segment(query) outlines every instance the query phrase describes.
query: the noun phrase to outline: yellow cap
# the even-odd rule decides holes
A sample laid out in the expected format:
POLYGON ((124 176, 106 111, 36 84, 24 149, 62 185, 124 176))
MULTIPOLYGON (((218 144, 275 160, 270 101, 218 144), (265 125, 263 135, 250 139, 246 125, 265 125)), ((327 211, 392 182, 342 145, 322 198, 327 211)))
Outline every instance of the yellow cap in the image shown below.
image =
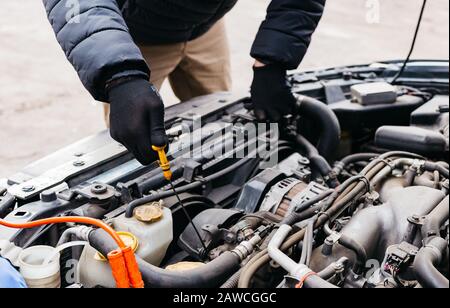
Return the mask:
MULTIPOLYGON (((133 234, 129 232, 120 231, 116 233, 119 235, 119 236, 123 241, 125 245, 132 248, 133 252, 136 252, 139 246, 139 242, 136 236, 133 234)), ((94 259, 98 261, 107 261, 107 260, 103 255, 98 252, 95 253, 94 259)))
POLYGON ((163 214, 162 205, 160 202, 153 202, 155 203, 148 204, 135 208, 133 213, 135 218, 140 221, 142 222, 149 223, 153 223, 158 221, 162 219, 163 218, 163 214))

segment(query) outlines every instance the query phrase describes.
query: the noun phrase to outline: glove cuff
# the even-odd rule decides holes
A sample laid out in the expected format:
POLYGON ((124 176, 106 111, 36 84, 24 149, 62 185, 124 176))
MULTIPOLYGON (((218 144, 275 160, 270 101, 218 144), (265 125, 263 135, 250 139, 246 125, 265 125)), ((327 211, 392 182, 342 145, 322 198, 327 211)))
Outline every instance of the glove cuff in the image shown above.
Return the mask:
POLYGON ((255 78, 268 76, 269 77, 273 79, 277 79, 285 80, 287 75, 286 70, 285 68, 280 65, 274 64, 269 64, 264 66, 258 67, 254 66, 253 69, 255 78))
POLYGON ((120 86, 131 82, 138 81, 144 81, 148 83, 147 79, 142 76, 138 75, 132 75, 134 76, 129 76, 117 78, 112 80, 108 81, 105 87, 105 91, 107 96, 108 102, 109 104, 110 102, 110 95, 111 91, 120 86))

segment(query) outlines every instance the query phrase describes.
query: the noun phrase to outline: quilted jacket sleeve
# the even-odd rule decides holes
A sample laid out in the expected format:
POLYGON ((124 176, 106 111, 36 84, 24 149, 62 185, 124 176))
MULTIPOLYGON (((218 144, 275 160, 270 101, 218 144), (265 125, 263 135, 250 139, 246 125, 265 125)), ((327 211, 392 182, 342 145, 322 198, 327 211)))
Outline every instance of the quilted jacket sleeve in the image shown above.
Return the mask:
POLYGON ((120 77, 139 76, 148 79, 150 71, 139 49, 134 42, 129 32, 116 0, 43 0, 48 17, 58 40, 67 58, 75 68, 83 84, 96 100, 106 101, 105 84, 109 81, 120 77))
POLYGON ((252 48, 251 55, 255 58, 270 63, 278 63, 282 65, 287 69, 293 69, 297 68, 305 55, 311 41, 311 37, 315 30, 320 20, 324 10, 326 0, 272 0, 268 8, 266 20, 262 24, 256 38, 252 48))

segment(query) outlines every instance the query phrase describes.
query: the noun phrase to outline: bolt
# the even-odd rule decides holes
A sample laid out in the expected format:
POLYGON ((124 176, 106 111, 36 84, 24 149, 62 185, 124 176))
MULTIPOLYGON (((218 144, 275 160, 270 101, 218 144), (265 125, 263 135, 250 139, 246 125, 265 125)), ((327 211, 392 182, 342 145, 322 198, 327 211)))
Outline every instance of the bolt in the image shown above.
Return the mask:
POLYGON ((418 215, 414 215, 413 214, 412 219, 417 222, 420 221, 420 217, 418 215))
POLYGON ((41 201, 46 202, 52 202, 57 200, 57 196, 55 192, 53 191, 48 190, 41 193, 41 201))
POLYGON ((343 79, 347 81, 351 80, 353 77, 353 73, 349 71, 345 71, 344 73, 343 71, 343 79))
POLYGON ((305 165, 309 165, 310 163, 309 159, 308 159, 305 157, 300 157, 298 161, 300 164, 305 165))
POLYGON ((78 152, 73 155, 76 157, 82 157, 84 154, 85 153, 79 152, 78 152))
POLYGON ((225 242, 229 243, 233 243, 234 241, 234 236, 231 234, 227 234, 225 238, 225 242))
POLYGON ((103 194, 107 192, 107 187, 105 185, 101 184, 96 184, 91 187, 91 192, 95 194, 103 194))
POLYGON ((73 166, 77 167, 81 167, 85 165, 85 162, 81 160, 78 160, 74 162, 73 165, 73 166))
POLYGON ((22 189, 23 192, 31 192, 35 190, 35 187, 32 185, 27 185, 26 187, 25 185, 22 189))

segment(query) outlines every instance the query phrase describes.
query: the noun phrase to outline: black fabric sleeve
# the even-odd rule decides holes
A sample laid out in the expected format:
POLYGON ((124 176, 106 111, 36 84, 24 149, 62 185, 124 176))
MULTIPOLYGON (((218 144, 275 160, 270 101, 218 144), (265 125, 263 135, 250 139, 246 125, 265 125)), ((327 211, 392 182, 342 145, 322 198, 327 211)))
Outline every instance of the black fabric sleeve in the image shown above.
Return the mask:
POLYGON ((260 28, 251 51, 251 56, 266 63, 276 63, 281 65, 286 69, 293 69, 297 68, 304 57, 311 41, 311 38, 320 20, 324 10, 326 0, 272 0, 267 11, 267 16, 260 28))
POLYGON ((135 76, 149 79, 150 71, 139 49, 134 42, 129 32, 116 0, 43 0, 48 17, 57 38, 67 58, 75 68, 83 84, 95 99, 101 101, 106 101, 105 84, 113 79, 130 76, 135 76))

